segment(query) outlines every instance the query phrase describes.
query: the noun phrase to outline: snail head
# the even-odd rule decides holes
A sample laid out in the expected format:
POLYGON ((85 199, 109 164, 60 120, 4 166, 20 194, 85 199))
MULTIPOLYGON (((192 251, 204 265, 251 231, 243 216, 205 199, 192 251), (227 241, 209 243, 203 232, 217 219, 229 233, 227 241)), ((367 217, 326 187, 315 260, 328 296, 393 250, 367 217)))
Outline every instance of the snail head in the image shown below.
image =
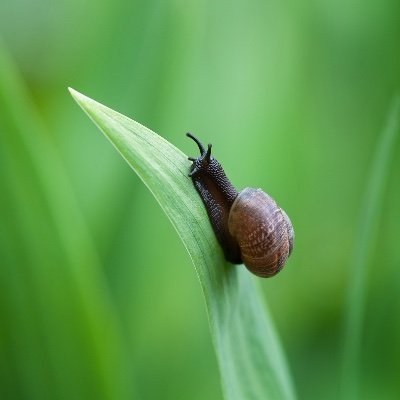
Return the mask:
POLYGON ((186 136, 192 139, 197 145, 200 151, 200 156, 196 158, 192 157, 188 157, 189 160, 193 162, 189 176, 191 177, 196 174, 200 171, 206 171, 213 162, 217 162, 211 155, 212 144, 208 144, 207 151, 204 146, 197 137, 188 132, 186 136))

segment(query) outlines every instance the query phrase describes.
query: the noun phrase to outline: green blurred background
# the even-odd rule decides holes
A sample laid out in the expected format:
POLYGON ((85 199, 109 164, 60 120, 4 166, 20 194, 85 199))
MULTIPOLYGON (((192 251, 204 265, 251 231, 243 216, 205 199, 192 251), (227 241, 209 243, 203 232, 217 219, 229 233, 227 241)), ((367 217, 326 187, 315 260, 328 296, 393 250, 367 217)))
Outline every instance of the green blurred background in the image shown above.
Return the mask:
MULTIPOLYGON (((284 271, 274 279, 260 281, 287 355, 300 399, 338 399, 343 351, 343 325, 349 274, 358 234, 359 217, 374 151, 392 99, 400 85, 400 4, 398 0, 373 1, 226 1, 196 0, 122 1, 53 1, 1 0, 0 9, 0 269, 0 399, 222 399, 219 374, 211 342, 203 297, 190 260, 169 222, 143 184, 72 100, 67 90, 69 86, 141 122, 192 156, 197 150, 183 134, 189 130, 214 146, 214 152, 237 187, 253 186, 265 188, 291 216, 296 232, 296 248, 284 271)), ((374 257, 369 271, 362 344, 361 391, 363 399, 398 399, 400 391, 400 260, 399 233, 400 161, 398 140, 374 245, 374 257)))

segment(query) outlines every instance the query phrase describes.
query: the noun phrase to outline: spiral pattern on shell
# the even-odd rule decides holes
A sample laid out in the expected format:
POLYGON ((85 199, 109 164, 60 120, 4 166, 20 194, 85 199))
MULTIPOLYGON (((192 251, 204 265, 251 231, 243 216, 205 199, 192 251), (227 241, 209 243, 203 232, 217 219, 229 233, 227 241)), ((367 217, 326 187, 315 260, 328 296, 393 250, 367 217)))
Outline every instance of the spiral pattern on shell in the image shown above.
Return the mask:
POLYGON ((229 215, 228 225, 230 234, 235 237, 239 245, 242 259, 246 267, 253 273, 261 277, 271 277, 280 271, 284 265, 293 248, 294 236, 293 228, 290 220, 287 215, 277 204, 271 197, 260 189, 246 188, 239 193, 232 206, 229 215))

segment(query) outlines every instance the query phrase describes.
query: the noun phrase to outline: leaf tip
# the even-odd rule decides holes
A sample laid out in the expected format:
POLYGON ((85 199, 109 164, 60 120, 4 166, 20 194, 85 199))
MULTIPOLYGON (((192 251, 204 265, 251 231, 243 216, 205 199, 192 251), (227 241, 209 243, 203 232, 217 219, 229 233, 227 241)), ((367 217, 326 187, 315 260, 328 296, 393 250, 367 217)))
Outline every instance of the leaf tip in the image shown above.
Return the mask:
POLYGON ((77 91, 71 87, 68 87, 68 89, 71 95, 74 99, 74 100, 78 102, 78 104, 82 104, 84 101, 88 99, 86 96, 77 91))
POLYGON ((90 98, 70 87, 68 87, 68 89, 72 97, 83 110, 90 115, 92 114, 92 110, 97 107, 102 106, 98 103, 90 98))

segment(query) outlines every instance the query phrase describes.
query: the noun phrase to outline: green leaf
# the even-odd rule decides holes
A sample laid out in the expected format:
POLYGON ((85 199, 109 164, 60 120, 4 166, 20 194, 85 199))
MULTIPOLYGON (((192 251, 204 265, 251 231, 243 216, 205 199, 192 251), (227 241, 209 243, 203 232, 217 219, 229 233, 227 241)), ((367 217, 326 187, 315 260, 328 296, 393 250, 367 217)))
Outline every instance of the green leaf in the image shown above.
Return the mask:
POLYGON ((359 231, 350 272, 344 330, 343 368, 342 373, 342 399, 359 399, 359 377, 361 361, 361 350, 362 336, 368 278, 368 270, 373 258, 375 249, 374 245, 377 241, 380 217, 383 210, 383 201, 394 155, 395 143, 399 133, 400 97, 396 97, 393 102, 386 125, 379 137, 370 172, 369 179, 364 197, 364 202, 360 216, 359 231))
POLYGON ((131 384, 126 377, 128 365, 124 343, 103 269, 80 211, 64 166, 50 135, 45 129, 15 65, 0 41, 0 287, 0 398, 51 399, 71 399, 94 398, 98 400, 124 399, 131 395, 131 384))
POLYGON ((164 139, 140 124, 71 89, 72 96, 115 147, 142 180, 152 193, 172 223, 190 255, 201 284, 206 302, 213 341, 219 364, 222 380, 223 389, 226 399, 239 400, 294 399, 295 397, 286 363, 272 323, 258 290, 256 279, 242 266, 234 266, 226 263, 211 227, 204 207, 188 176, 190 163, 186 155, 164 139))

